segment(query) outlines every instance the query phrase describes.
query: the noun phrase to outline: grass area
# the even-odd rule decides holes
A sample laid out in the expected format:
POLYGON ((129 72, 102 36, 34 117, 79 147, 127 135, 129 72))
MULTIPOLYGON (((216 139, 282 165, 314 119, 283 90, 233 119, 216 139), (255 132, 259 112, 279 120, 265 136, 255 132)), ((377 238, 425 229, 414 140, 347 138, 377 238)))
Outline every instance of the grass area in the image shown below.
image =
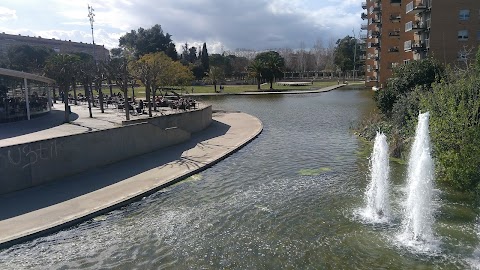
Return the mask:
MULTIPOLYGON (((314 85, 300 86, 289 86, 279 85, 274 83, 273 86, 275 91, 292 91, 313 90, 331 86, 335 85, 339 82, 335 81, 317 81, 312 84, 314 85)), ((223 93, 230 93, 232 94, 245 92, 270 91, 269 84, 262 84, 260 90, 257 90, 257 85, 224 85, 223 93)), ((215 93, 213 85, 206 85, 204 86, 193 86, 185 87, 184 90, 176 90, 176 93, 183 94, 187 91, 192 94, 192 88, 194 94, 209 93, 215 93)), ((146 95, 144 86, 139 87, 135 87, 133 91, 129 87, 128 92, 129 96, 133 96, 134 91, 136 98, 144 99, 146 95)), ((122 92, 119 87, 113 87, 113 93, 122 92)), ((102 90, 104 94, 110 94, 109 88, 103 88, 102 90)), ((84 94, 83 88, 77 89, 77 94, 80 93, 84 94)), ((363 84, 363 82, 349 82, 349 84, 363 84)), ((219 85, 217 85, 217 91, 219 91, 219 85)), ((157 95, 161 94, 157 90, 157 95)), ((94 90, 95 95, 98 93, 94 90)), ((73 94, 73 90, 69 93, 73 94)), ((177 88, 181 87, 174 87, 177 88)))
MULTIPOLYGON (((301 86, 288 86, 278 85, 274 83, 273 87, 275 91, 291 91, 312 90, 326 87, 336 85, 338 81, 323 81, 319 82, 315 82, 313 85, 301 86)), ((236 93, 247 92, 266 91, 270 91, 269 84, 262 84, 260 90, 257 90, 257 85, 224 85, 223 93, 236 93)), ((205 86, 193 86, 194 93, 215 93, 213 85, 207 85, 205 86)), ((190 93, 192 88, 192 87, 188 88, 190 93)), ((217 85, 217 92, 219 89, 219 85, 217 85)))

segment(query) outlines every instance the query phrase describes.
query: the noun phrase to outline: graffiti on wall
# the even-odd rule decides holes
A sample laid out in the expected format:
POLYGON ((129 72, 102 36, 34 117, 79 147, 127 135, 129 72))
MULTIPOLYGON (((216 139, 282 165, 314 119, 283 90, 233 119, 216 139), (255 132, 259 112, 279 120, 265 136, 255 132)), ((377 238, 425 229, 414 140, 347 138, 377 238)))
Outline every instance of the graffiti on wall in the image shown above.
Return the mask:
POLYGON ((14 147, 10 147, 4 150, 0 149, 0 171, 12 166, 15 167, 20 167, 23 169, 34 165, 38 162, 42 160, 49 160, 58 157, 58 148, 56 140, 51 141, 35 143, 14 147))

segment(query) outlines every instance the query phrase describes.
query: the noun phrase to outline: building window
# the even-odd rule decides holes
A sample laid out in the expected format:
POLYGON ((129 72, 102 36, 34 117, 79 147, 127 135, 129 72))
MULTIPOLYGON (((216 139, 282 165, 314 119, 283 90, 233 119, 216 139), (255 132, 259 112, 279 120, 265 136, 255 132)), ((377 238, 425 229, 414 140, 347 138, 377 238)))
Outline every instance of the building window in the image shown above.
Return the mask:
POLYGON ((406 41, 404 43, 404 51, 411 51, 412 47, 412 41, 410 40, 406 41))
POLYGON ((468 30, 459 30, 458 33, 458 40, 459 40, 463 41, 468 40, 468 30))
POLYGON ((408 64, 410 61, 410 59, 407 59, 403 61, 404 64, 408 64))
POLYGON ((464 20, 469 20, 470 16, 470 10, 466 9, 462 10, 460 10, 459 13, 459 20, 466 21, 464 20))
POLYGON ((412 11, 413 11, 413 1, 409 3, 406 5, 406 13, 408 13, 412 11))
POLYGON ((414 22, 410 21, 406 23, 405 26, 405 32, 411 31, 413 27, 413 23, 414 22))

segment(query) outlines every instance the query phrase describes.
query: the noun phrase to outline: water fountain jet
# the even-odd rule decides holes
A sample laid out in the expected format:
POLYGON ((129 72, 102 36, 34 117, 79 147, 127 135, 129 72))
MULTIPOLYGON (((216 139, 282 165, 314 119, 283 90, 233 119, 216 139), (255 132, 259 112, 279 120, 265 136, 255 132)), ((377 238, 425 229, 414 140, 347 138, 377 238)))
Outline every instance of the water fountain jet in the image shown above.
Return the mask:
POLYGON ((380 222, 387 221, 390 215, 389 194, 389 175, 390 171, 389 162, 388 145, 386 137, 383 133, 378 132, 375 139, 373 151, 370 160, 370 172, 371 180, 366 191, 366 207, 363 212, 363 216, 367 219, 374 222, 380 222))
POLYGON ((435 241, 432 229, 434 222, 433 192, 434 188, 434 164, 431 155, 431 149, 429 131, 429 112, 419 114, 414 141, 409 158, 408 165, 407 188, 407 197, 404 211, 403 232, 400 236, 401 241, 409 245, 421 246, 426 248, 435 241))

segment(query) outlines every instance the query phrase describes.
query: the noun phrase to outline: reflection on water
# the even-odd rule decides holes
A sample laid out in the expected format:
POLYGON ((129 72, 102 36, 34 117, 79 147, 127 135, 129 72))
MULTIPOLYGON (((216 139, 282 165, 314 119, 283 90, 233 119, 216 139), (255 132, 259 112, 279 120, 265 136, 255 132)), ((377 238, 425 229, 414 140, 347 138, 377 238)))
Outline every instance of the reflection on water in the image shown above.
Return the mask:
POLYGON ((380 268, 403 269, 464 268, 476 263, 475 254, 478 243, 475 222, 476 211, 460 198, 443 198, 434 230, 441 239, 443 253, 432 256, 416 253, 398 245, 394 236, 401 230, 400 221, 405 181, 404 174, 405 166, 392 163, 391 207, 392 221, 388 224, 366 224, 355 215, 355 211, 364 205, 363 195, 367 185, 369 151, 362 151, 366 147, 349 130, 350 125, 372 110, 371 91, 338 90, 326 93, 309 95, 293 95, 216 97, 202 100, 213 104, 215 109, 238 110, 257 116, 264 123, 264 132, 254 141, 227 159, 191 178, 154 194, 128 206, 61 232, 13 247, 0 252, 0 269, 95 269, 104 268, 127 269, 217 269, 221 268, 244 269, 346 269, 357 267, 361 269, 380 268))

